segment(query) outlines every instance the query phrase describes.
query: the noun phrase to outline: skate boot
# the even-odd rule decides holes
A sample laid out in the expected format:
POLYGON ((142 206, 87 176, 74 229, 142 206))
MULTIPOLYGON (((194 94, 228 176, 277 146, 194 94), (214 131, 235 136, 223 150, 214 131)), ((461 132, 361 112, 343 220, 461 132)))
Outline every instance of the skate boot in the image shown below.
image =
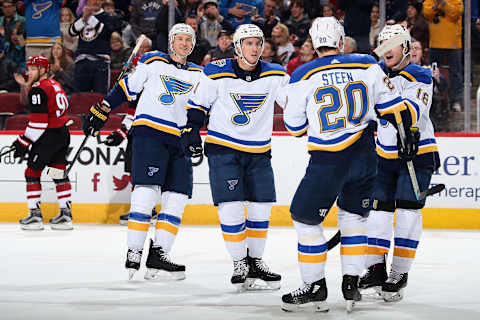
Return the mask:
POLYGON ((236 287, 237 291, 238 292, 242 292, 246 290, 246 284, 247 276, 249 272, 249 268, 248 264, 247 257, 244 258, 236 261, 234 261, 234 270, 231 279, 231 283, 236 287))
POLYGON ((359 285, 359 289, 362 290, 362 295, 366 296, 364 295, 375 297, 381 297, 381 288, 383 284, 387 279, 388 277, 386 269, 386 263, 381 263, 370 266, 365 274, 360 278, 359 285), (371 292, 367 292, 366 288, 367 289, 372 289, 371 292))
POLYGON ((160 270, 168 273, 171 279, 177 280, 181 280, 185 279, 185 266, 173 263, 170 259, 167 253, 165 253, 162 247, 153 247, 153 240, 150 240, 150 247, 149 252, 146 263, 147 270, 145 274, 144 279, 149 280, 155 280, 160 279, 160 270))
POLYGON ((354 305, 356 301, 361 301, 361 295, 358 289, 359 277, 360 276, 347 275, 343 275, 342 287, 342 291, 345 301, 346 299, 347 304, 346 309, 347 307, 347 312, 351 312, 353 309, 354 305))
POLYGON ((131 249, 129 248, 127 252, 127 258, 125 264, 125 268, 128 270, 129 274, 129 279, 130 281, 135 273, 135 272, 139 270, 143 251, 142 249, 131 249))
POLYGON ((66 208, 61 208, 59 214, 55 217, 49 220, 51 228, 51 229, 56 230, 71 230, 73 229, 72 222, 71 205, 69 204, 68 203, 66 208))
POLYGON ((129 215, 129 213, 127 213, 120 216, 120 225, 126 225, 124 226, 128 225, 129 215))
POLYGON ((290 293, 286 294, 282 296, 282 310, 289 312, 299 311, 304 308, 308 308, 313 307, 315 312, 326 312, 330 310, 326 302, 327 297, 328 293, 325 278, 321 279, 312 283, 306 283, 301 287, 290 293))
POLYGON ((42 230, 44 229, 42 221, 42 216, 41 211, 38 207, 34 209, 30 209, 29 212, 28 216, 24 218, 19 221, 22 230, 42 230))
POLYGON ((396 302, 402 300, 404 295, 404 289, 407 285, 408 273, 399 273, 393 269, 392 269, 388 278, 382 286, 382 296, 385 302, 396 302))
POLYGON ((246 284, 246 290, 276 290, 280 289, 280 285, 281 275, 271 272, 268 267, 265 263, 262 258, 255 258, 247 256, 249 271, 247 275, 246 284), (265 285, 254 282, 259 279, 265 283, 265 285))

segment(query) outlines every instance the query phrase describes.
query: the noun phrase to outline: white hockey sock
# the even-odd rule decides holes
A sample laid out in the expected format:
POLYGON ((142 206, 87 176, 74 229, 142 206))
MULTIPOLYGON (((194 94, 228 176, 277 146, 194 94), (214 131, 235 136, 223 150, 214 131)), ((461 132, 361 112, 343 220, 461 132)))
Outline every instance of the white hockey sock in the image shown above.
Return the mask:
POLYGON ((221 225, 221 228, 227 249, 234 261, 236 261, 245 258, 247 254, 246 241, 246 227, 244 207, 243 202, 237 201, 233 202, 224 202, 219 204, 218 209, 218 213, 221 225))
POLYGON ((307 283, 312 283, 325 277, 325 265, 327 254, 327 242, 324 235, 322 225, 309 225, 295 221, 293 222, 298 238, 298 261, 302 280, 307 283))
POLYGON ((366 260, 366 266, 367 268, 375 264, 384 262, 384 254, 388 253, 390 247, 393 230, 393 220, 394 212, 378 211, 372 210, 367 220, 368 236, 368 252, 366 260))
POLYGON ((246 235, 247 235, 247 246, 249 250, 249 256, 256 258, 261 258, 264 252, 268 229, 272 205, 271 203, 267 203, 249 202, 247 206, 246 235))
POLYGON ((367 252, 367 219, 357 214, 351 213, 339 208, 338 213, 338 222, 341 233, 341 248, 340 248, 342 268, 342 274, 354 275, 360 275, 363 271, 365 267, 365 260, 367 252))
POLYGON ((143 249, 149 226, 153 207, 155 205, 157 196, 159 190, 159 186, 137 185, 132 192, 127 235, 127 247, 133 249, 143 249))
POLYGON ((408 209, 397 209, 396 225, 394 233, 394 254, 392 264, 392 269, 400 273, 405 273, 409 271, 413 262, 422 232, 422 215, 420 210, 408 209))
POLYGON ((183 212, 188 198, 188 196, 183 194, 168 191, 162 193, 162 207, 161 211, 158 215, 158 219, 156 224, 156 228, 154 246, 161 246, 167 254, 171 249, 175 240, 181 221, 183 212))

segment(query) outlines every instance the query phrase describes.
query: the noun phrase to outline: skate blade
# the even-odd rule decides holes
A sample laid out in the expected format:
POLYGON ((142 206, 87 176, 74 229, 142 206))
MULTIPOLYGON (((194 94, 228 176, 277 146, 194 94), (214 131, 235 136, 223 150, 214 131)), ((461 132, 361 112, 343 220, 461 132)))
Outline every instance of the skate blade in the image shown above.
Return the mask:
POLYGON ((241 293, 246 291, 247 290, 246 285, 245 283, 232 283, 232 284, 235 288, 236 289, 236 293, 241 293))
POLYGON ((383 300, 386 302, 397 302, 403 299, 404 295, 404 290, 403 288, 396 292, 387 292, 383 291, 382 294, 383 300))
POLYGON ((54 230, 73 230, 73 226, 71 222, 64 222, 66 223, 50 224, 51 229, 54 230))
POLYGON ((173 272, 169 272, 164 270, 155 269, 151 268, 147 268, 147 270, 144 276, 145 281, 146 280, 152 281, 173 280, 183 280, 187 277, 186 276, 184 271, 173 272))
POLYGON ((282 310, 288 312, 304 312, 302 311, 311 312, 328 312, 329 308, 326 302, 327 301, 319 301, 317 302, 311 302, 303 304, 297 304, 283 303, 281 307, 282 310))
POLYGON ((119 224, 123 226, 127 226, 128 224, 128 220, 120 220, 119 224))
POLYGON ((254 278, 247 278, 244 285, 246 290, 249 291, 271 290, 279 290, 281 286, 280 281, 265 281, 260 279, 254 278))
POLYGON ((22 230, 33 231, 39 231, 44 230, 44 227, 42 222, 36 222, 38 223, 22 224, 20 226, 22 230))
POLYGON ((376 286, 368 288, 359 290, 362 296, 362 299, 373 300, 379 300, 383 299, 382 297, 382 293, 381 286, 376 286))
POLYGON ((133 277, 137 270, 136 269, 128 268, 127 267, 128 273, 128 280, 132 280, 133 277))

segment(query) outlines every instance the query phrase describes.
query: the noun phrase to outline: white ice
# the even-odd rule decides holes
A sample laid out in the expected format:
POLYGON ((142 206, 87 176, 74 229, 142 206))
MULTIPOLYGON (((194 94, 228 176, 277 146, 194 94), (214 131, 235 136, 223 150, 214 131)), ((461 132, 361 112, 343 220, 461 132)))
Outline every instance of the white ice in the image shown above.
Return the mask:
MULTIPOLYGON (((265 255, 265 260, 272 270, 282 274, 282 289, 274 292, 252 292, 237 294, 229 282, 233 267, 227 253, 218 227, 181 227, 172 254, 172 260, 187 265, 187 277, 185 281, 147 282, 143 280, 144 266, 135 276, 134 281, 127 282, 127 273, 123 267, 126 251, 126 227, 107 225, 75 225, 74 231, 53 231, 47 226, 44 231, 22 231, 17 224, 0 224, 0 319, 112 319, 116 320, 167 319, 209 319, 213 320, 248 319, 380 319, 397 320, 422 319, 449 320, 480 319, 480 257, 478 251, 480 236, 479 231, 428 230, 424 232, 413 268, 409 275, 409 282, 404 300, 395 304, 373 301, 360 302, 352 314, 346 314, 340 287, 341 279, 339 252, 338 247, 328 254, 326 275, 329 292, 328 301, 331 311, 325 314, 304 313, 285 313, 280 309, 281 295, 301 285, 296 256, 296 235, 293 228, 270 228, 265 255)), ((327 229, 328 237, 334 233, 335 229, 327 229)))

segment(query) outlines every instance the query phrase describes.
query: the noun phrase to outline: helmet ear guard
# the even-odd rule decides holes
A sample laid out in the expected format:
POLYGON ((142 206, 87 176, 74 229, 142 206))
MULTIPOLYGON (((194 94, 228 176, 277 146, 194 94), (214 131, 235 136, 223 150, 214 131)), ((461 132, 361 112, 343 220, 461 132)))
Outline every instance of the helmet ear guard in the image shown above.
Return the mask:
POLYGON ((235 52, 238 57, 246 64, 251 67, 255 66, 260 58, 263 52, 264 48, 265 40, 263 32, 258 26, 251 24, 243 24, 238 27, 233 36, 233 40, 235 52), (258 59, 254 64, 249 63, 244 56, 241 47, 242 41, 247 38, 260 38, 261 42, 262 49, 258 59))
POLYGON ((181 58, 182 59, 186 59, 188 55, 190 55, 192 52, 195 46, 196 42, 196 37, 195 32, 192 27, 184 23, 178 23, 173 26, 169 32, 169 51, 173 54, 181 58), (174 50, 173 45, 175 39, 176 38, 174 37, 179 34, 183 34, 190 35, 192 38, 192 47, 189 53, 185 56, 183 56, 179 54, 174 50))

